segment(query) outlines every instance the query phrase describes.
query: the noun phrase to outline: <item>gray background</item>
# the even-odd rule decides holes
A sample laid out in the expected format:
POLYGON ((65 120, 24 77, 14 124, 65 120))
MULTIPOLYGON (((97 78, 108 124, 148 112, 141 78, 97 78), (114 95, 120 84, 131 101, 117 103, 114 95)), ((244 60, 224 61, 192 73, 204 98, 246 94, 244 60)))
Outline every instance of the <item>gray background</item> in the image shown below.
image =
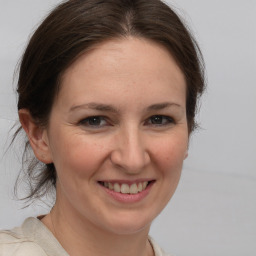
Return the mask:
MULTIPOLYGON (((185 162, 182 178, 176 193, 170 203, 158 219, 154 221, 150 234, 168 251, 175 253, 179 256, 252 256, 256 254, 256 103, 256 0, 250 0, 241 1, 235 0, 199 0, 195 1, 187 0, 169 1, 187 22, 192 29, 198 40, 204 54, 207 68, 208 84, 208 90, 203 98, 201 110, 198 116, 202 129, 195 133, 191 139, 189 157, 185 162)), ((13 187, 16 176, 20 167, 19 146, 4 153, 10 140, 11 133, 8 132, 17 119, 16 109, 15 82, 12 75, 30 34, 45 14, 59 1, 55 0, 0 0, 0 155, 0 228, 9 228, 20 224, 25 217, 47 212, 47 207, 39 203, 28 208, 22 209, 22 203, 13 200, 13 187)))

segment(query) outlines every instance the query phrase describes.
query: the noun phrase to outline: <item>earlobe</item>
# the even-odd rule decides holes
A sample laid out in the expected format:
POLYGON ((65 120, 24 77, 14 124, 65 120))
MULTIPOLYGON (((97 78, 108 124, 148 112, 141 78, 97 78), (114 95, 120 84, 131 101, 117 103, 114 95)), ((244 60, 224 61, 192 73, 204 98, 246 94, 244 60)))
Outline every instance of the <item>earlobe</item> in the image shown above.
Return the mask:
POLYGON ((20 109, 19 112, 19 119, 22 126, 27 135, 30 144, 37 159, 46 164, 52 163, 52 159, 49 145, 47 133, 46 129, 43 128, 38 125, 33 119, 28 109, 20 109))
POLYGON ((187 149, 184 156, 184 161, 188 156, 188 151, 187 149))

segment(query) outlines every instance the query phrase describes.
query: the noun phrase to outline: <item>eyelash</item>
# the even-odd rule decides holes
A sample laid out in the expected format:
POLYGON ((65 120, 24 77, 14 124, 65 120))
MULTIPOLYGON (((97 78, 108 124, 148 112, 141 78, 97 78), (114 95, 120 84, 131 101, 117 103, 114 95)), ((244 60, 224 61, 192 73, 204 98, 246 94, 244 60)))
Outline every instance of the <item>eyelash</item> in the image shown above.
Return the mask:
MULTIPOLYGON (((112 125, 105 116, 91 116, 81 120, 79 123, 79 125, 85 126, 95 129, 93 128, 97 129, 108 126, 112 126, 112 125), (101 124, 102 121, 104 121, 104 124, 101 124), (96 124, 91 123, 93 122, 96 122, 96 124)), ((168 116, 162 115, 154 115, 150 117, 143 123, 146 125, 154 126, 158 127, 167 126, 171 124, 175 124, 175 123, 174 119, 168 116), (163 123, 153 123, 159 121, 163 122, 164 119, 166 121, 163 123)))
POLYGON ((165 122, 163 123, 152 123, 149 125, 158 126, 166 126, 172 124, 174 124, 175 123, 173 118, 169 117, 170 116, 160 115, 154 115, 152 116, 148 119, 146 120, 151 120, 151 123, 154 117, 156 119, 153 121, 163 121, 164 118, 165 120, 165 122))
POLYGON ((84 119, 79 122, 80 125, 86 126, 94 128, 99 128, 111 125, 108 123, 110 122, 108 122, 106 117, 102 116, 91 116, 89 117, 88 117, 84 119), (94 122, 95 121, 105 121, 106 124, 102 125, 97 124, 93 124, 91 123, 90 125, 90 122, 94 122))

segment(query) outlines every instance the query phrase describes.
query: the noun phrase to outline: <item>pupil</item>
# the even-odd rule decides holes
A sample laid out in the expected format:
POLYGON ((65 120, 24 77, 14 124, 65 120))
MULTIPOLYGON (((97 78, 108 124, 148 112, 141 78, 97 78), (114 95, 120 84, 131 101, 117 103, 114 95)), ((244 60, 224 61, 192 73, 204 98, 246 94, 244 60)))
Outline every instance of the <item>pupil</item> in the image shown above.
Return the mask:
POLYGON ((161 124, 162 122, 162 117, 160 116, 154 116, 152 119, 152 123, 155 124, 161 124))
POLYGON ((92 125, 99 125, 101 120, 100 119, 99 117, 92 117, 91 119, 90 117, 89 124, 92 125))

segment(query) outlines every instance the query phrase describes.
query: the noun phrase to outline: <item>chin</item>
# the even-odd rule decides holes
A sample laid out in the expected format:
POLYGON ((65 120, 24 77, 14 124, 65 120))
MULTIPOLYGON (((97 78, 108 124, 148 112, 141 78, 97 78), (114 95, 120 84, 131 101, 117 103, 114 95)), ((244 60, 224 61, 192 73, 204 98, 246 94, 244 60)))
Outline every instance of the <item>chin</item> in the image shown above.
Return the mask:
POLYGON ((122 224, 114 226, 111 231, 116 234, 119 235, 132 235, 140 232, 144 232, 148 233, 150 228, 151 223, 146 225, 127 225, 123 223, 122 224))
POLYGON ((143 232, 144 231, 148 233, 153 219, 148 216, 144 216, 144 218, 142 215, 138 216, 133 216, 133 214, 128 213, 130 214, 125 214, 122 216, 118 216, 116 215, 114 219, 109 223, 108 227, 104 226, 113 233, 120 235, 130 235, 135 234, 139 232, 143 232))

